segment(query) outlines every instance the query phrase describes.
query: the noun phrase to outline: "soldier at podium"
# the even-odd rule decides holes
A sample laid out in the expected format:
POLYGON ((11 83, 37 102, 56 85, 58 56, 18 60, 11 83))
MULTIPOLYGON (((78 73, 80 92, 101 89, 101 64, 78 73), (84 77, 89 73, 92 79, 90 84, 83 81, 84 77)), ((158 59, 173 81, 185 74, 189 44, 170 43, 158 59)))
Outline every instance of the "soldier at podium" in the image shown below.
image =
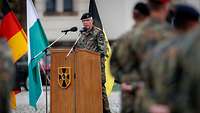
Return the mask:
POLYGON ((83 30, 81 30, 81 35, 80 39, 77 44, 77 48, 87 49, 88 50, 100 53, 101 65, 101 70, 102 86, 103 104, 103 113, 110 113, 109 104, 106 92, 105 83, 106 83, 105 72, 105 66, 104 61, 105 63, 106 49, 106 44, 104 35, 102 30, 93 25, 93 19, 90 13, 86 13, 82 15, 81 20, 83 24, 83 30))

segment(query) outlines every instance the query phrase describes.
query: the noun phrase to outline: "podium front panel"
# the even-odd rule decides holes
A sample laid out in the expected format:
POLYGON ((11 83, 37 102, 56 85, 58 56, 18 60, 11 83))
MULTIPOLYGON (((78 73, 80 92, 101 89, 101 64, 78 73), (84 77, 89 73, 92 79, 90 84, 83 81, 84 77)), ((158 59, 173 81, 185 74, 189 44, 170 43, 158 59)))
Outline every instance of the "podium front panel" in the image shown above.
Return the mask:
POLYGON ((65 58, 69 50, 63 49, 51 49, 51 91, 50 95, 51 107, 51 113, 103 113, 102 94, 102 87, 100 69, 100 58, 98 53, 92 52, 90 51, 77 49, 71 53, 69 57, 65 58), (63 78, 67 78, 66 83, 64 86, 68 85, 70 78, 70 83, 68 87, 63 89, 61 83, 63 78), (62 71, 62 67, 66 67, 63 69, 62 71))
POLYGON ((74 84, 74 56, 73 52, 66 60, 66 56, 68 52, 68 50, 52 50, 51 53, 52 56, 51 57, 51 92, 50 96, 51 100, 51 113, 75 113, 75 98, 74 89, 75 91, 74 84), (66 67, 68 71, 72 71, 70 73, 71 78, 69 86, 66 88, 61 88, 61 86, 59 84, 59 74, 63 73, 61 72, 59 72, 62 67, 66 67))
POLYGON ((102 86, 101 80, 100 65, 100 58, 98 54, 95 54, 91 52, 81 50, 76 53, 76 90, 77 88, 76 96, 77 94, 76 101, 77 113, 103 113, 102 110, 103 110, 102 105, 102 90, 101 86, 102 86))

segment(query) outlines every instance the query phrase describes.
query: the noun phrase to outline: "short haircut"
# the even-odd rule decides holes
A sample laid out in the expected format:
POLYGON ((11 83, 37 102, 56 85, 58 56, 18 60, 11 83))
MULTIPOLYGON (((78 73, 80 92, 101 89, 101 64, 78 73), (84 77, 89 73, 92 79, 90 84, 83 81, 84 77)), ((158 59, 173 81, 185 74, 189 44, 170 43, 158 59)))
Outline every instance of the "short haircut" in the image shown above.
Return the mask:
POLYGON ((163 9, 161 8, 171 0, 148 0, 148 3, 151 10, 158 10, 163 9))
POLYGON ((149 16, 150 14, 149 8, 148 5, 142 2, 138 2, 133 9, 133 11, 136 10, 141 14, 145 16, 149 16))

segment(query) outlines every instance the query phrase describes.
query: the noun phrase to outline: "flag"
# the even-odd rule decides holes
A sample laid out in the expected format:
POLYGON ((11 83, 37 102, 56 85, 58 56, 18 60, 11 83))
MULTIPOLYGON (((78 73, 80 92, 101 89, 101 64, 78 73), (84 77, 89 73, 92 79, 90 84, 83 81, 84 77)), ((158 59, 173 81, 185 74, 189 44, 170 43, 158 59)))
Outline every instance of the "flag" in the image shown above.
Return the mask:
POLYGON ((10 101, 10 105, 12 109, 16 109, 16 98, 15 91, 13 91, 9 94, 11 95, 10 98, 11 96, 10 101))
POLYGON ((38 57, 33 60, 33 56, 34 57, 39 53, 45 49, 48 45, 48 41, 45 34, 39 19, 39 17, 33 4, 32 0, 27 0, 27 25, 28 43, 28 61, 29 79, 29 104, 34 107, 37 108, 37 103, 42 93, 42 87, 40 73, 39 63, 40 59, 45 55, 43 54, 39 55, 38 57))
POLYGON ((110 68, 110 63, 111 53, 112 53, 110 45, 108 39, 104 30, 103 27, 98 11, 95 1, 96 0, 90 0, 89 7, 89 14, 90 12, 92 16, 94 21, 94 25, 99 28, 103 30, 105 37, 107 52, 106 50, 107 57, 104 59, 106 59, 105 62, 105 67, 106 81, 105 88, 106 86, 106 91, 107 95, 110 95, 114 84, 114 79, 111 73, 110 68))
POLYGON ((19 22, 16 17, 14 13, 10 8, 6 0, 3 0, 2 10, 3 14, 3 20, 2 18, 1 28, 0 30, 1 36, 5 37, 11 50, 12 54, 13 61, 15 62, 23 56, 27 51, 28 50, 27 45, 26 35, 19 22))
MULTIPOLYGON (((18 60, 25 54, 26 54, 27 50, 28 50, 27 46, 27 42, 26 35, 24 31, 16 17, 14 13, 10 8, 7 2, 7 0, 0 0, 1 7, 2 9, 3 17, 0 28, 0 36, 5 37, 9 47, 11 49, 12 57, 14 63, 18 60)), ((11 93, 11 98, 10 102, 11 104, 11 108, 15 109, 16 107, 16 99, 14 91, 12 92, 11 93)))

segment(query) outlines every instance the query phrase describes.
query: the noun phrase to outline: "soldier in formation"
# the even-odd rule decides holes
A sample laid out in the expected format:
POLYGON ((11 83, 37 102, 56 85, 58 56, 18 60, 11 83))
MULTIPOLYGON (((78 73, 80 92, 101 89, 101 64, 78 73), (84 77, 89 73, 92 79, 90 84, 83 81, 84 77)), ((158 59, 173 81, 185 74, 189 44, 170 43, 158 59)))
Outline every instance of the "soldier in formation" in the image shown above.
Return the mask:
POLYGON ((121 97, 122 103, 122 107, 121 112, 124 113, 133 113, 134 111, 133 106, 135 98, 134 92, 135 94, 135 87, 133 88, 130 82, 132 82, 134 79, 132 75, 131 77, 132 72, 131 67, 135 64, 132 62, 130 62, 130 59, 134 59, 126 53, 123 51, 125 50, 128 48, 129 48, 127 44, 130 39, 133 38, 133 34, 135 33, 135 29, 144 21, 148 18, 150 13, 147 4, 142 2, 138 2, 134 7, 132 11, 132 17, 135 22, 135 24, 132 28, 132 29, 122 35, 112 48, 113 54, 112 52, 111 63, 111 70, 115 78, 115 82, 116 81, 121 84, 122 93, 121 97))

